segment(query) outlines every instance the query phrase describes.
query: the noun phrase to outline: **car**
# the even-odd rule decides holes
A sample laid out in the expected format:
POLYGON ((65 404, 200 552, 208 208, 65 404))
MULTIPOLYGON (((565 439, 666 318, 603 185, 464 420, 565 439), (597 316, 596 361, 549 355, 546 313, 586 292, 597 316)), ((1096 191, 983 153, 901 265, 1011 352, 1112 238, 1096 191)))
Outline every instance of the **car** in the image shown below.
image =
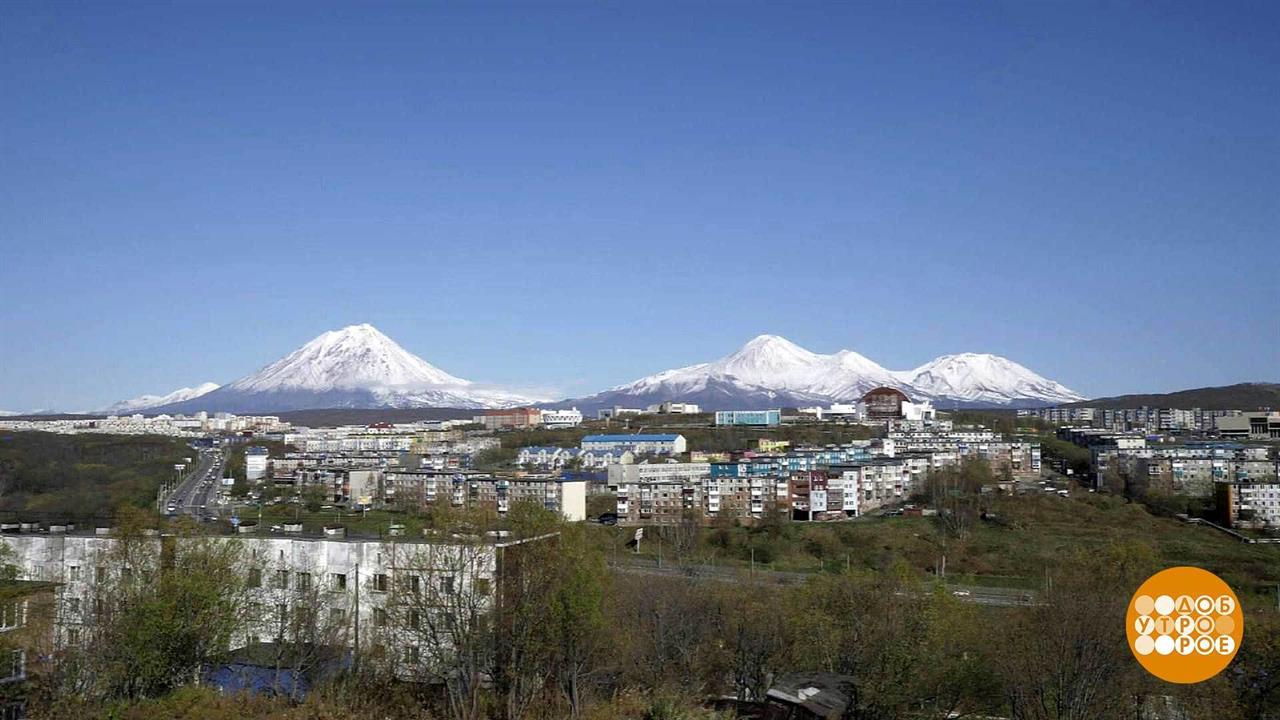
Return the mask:
POLYGON ((603 513, 598 517, 598 522, 603 525, 616 526, 619 519, 617 513, 603 513))
POLYGON ((970 591, 961 589, 952 592, 952 595, 958 597, 969 597, 973 594, 970 591))

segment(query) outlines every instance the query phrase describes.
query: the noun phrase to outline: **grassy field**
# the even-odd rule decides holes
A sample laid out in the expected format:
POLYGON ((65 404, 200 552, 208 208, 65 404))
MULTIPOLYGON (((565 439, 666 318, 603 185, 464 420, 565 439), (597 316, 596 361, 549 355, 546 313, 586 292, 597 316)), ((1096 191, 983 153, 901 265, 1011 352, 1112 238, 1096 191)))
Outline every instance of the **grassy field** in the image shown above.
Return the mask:
MULTIPOLYGON (((647 528, 642 556, 657 558, 660 537, 665 561, 747 566, 754 551, 757 568, 804 572, 839 571, 846 567, 887 571, 901 567, 932 576, 945 553, 948 581, 958 584, 1033 589, 1042 586, 1046 572, 1074 554, 1094 552, 1113 545, 1128 545, 1133 552, 1146 554, 1155 566, 1194 565, 1216 572, 1239 593, 1273 598, 1280 579, 1280 545, 1247 545, 1213 529, 1153 515, 1140 505, 1109 496, 1082 494, 1073 497, 1019 496, 991 498, 987 508, 996 521, 976 521, 964 540, 944 540, 932 518, 874 517, 845 522, 813 524, 785 523, 772 527, 703 528, 690 543, 687 530, 647 528)), ((596 533, 610 554, 632 552, 624 546, 634 533, 634 528, 600 528, 596 533)))

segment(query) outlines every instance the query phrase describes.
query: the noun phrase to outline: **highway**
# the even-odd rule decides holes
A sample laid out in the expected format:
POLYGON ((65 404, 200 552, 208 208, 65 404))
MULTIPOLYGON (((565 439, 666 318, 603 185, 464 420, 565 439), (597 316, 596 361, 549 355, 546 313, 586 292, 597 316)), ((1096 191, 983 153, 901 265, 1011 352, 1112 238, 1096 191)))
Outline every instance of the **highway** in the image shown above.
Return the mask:
POLYGON ((197 518, 216 513, 215 502, 223 467, 224 458, 221 451, 215 450, 202 451, 194 471, 186 475, 182 481, 164 500, 165 510, 171 514, 188 514, 197 518), (169 508, 174 508, 170 513, 169 508))

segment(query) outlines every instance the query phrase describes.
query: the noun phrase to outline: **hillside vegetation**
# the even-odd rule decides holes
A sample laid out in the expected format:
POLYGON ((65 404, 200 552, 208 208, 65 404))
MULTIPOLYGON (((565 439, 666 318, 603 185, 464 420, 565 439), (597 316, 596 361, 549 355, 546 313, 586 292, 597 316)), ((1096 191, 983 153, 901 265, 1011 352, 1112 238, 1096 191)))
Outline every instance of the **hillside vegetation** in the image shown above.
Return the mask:
POLYGON ((183 440, 161 436, 69 435, 34 432, 20 432, 0 436, 0 511, 58 515, 73 519, 107 515, 120 506, 148 507, 154 502, 159 485, 174 476, 174 465, 194 456, 195 452, 183 440))
POLYGON ((1132 394, 1095 399, 1065 405, 1069 407, 1092 407, 1110 409, 1153 407, 1182 409, 1229 410, 1252 410, 1280 408, 1280 383, 1242 383, 1228 386, 1199 388, 1160 394, 1132 394))

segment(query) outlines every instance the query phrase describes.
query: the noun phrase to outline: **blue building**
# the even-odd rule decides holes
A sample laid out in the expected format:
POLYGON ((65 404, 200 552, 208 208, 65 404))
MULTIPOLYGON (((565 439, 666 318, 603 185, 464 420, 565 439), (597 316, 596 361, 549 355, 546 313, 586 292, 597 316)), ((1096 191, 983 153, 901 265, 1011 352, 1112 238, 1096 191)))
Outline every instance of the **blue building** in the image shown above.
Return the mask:
POLYGON ((723 425, 734 426, 776 426, 781 424, 781 409, 771 410, 739 410, 717 411, 715 415, 715 422, 717 426, 723 425))

